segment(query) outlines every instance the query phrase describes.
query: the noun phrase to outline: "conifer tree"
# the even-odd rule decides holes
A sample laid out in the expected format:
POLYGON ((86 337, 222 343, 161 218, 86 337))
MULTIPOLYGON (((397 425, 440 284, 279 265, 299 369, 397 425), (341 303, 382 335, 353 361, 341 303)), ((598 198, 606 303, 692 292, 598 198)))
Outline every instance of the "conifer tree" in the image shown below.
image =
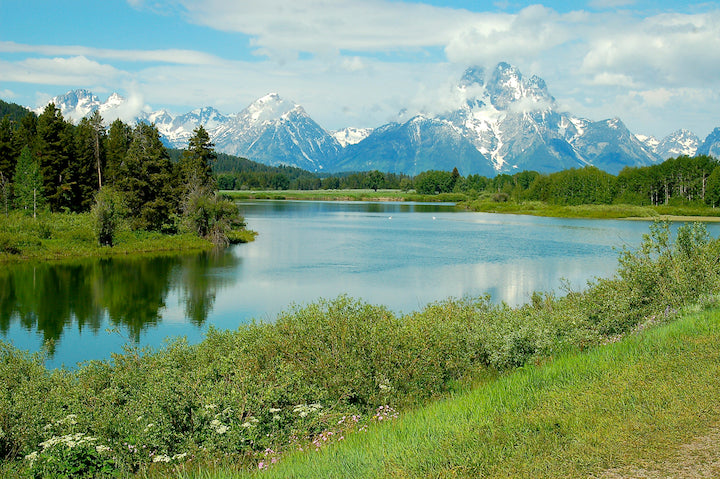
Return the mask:
POLYGON ((96 131, 94 126, 88 118, 83 118, 79 124, 74 130, 74 154, 68 168, 68 176, 72 189, 71 211, 88 211, 93 203, 93 198, 98 189, 98 180, 96 152, 96 131))
POLYGON ((72 126, 65 122, 60 111, 51 102, 39 117, 37 124, 37 132, 35 146, 35 153, 39 160, 44 183, 44 195, 51 209, 57 211, 70 206, 71 200, 71 187, 68 176, 68 170, 72 140, 71 130, 72 126))
POLYGON ((177 210, 176 176, 167 151, 160 139, 159 133, 154 125, 139 123, 133 131, 133 138, 124 160, 119 167, 119 176, 115 179, 118 190, 124 193, 126 203, 132 224, 135 228, 142 229, 171 231, 174 227, 174 216, 177 210))
POLYGON ((13 178, 15 194, 15 207, 28 213, 32 212, 34 218, 38 211, 44 204, 44 200, 42 193, 43 181, 38 161, 33 155, 28 147, 24 147, 18 160, 13 178))
POLYGON ((180 167, 181 181, 186 185, 214 188, 214 183, 212 175, 212 163, 216 160, 217 156, 214 150, 214 145, 210 140, 209 135, 202 125, 194 130, 194 135, 189 139, 188 148, 184 151, 179 163, 180 167))
POLYGON ((133 137, 133 131, 131 127, 117 118, 111 125, 107 134, 105 152, 105 168, 103 181, 107 184, 113 185, 117 180, 121 165, 123 163, 133 137))

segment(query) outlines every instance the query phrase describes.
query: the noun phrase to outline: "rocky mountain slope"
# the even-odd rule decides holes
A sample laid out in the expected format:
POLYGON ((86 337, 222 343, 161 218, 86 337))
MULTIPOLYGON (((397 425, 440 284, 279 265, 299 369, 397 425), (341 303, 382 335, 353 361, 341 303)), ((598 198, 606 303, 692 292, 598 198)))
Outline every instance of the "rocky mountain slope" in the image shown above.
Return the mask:
MULTIPOLYGON (((456 85, 456 106, 439 114, 418 114, 403 122, 390 123, 373 129, 348 128, 330 132, 318 125, 299 104, 271 93, 255 101, 241 112, 225 115, 209 106, 180 115, 174 115, 165 110, 141 113, 135 120, 154 122, 168 146, 184 148, 196 127, 203 124, 219 151, 244 157, 270 165, 286 164, 314 171, 356 171, 377 169, 382 171, 413 174, 432 169, 451 170, 454 166, 463 174, 481 174, 487 176, 524 170, 547 172, 591 165, 615 174, 626 166, 642 166, 680 155, 720 154, 720 128, 715 130, 701 145, 697 136, 686 130, 680 130, 661 140, 632 134, 619 118, 594 121, 561 111, 543 79, 533 75, 526 79, 516 67, 502 62, 490 71, 477 67, 468 68, 456 85)), ((65 115, 75 122, 95 110, 109 114, 123 107, 126 100, 114 93, 104 102, 87 90, 76 90, 52 99, 65 115)))

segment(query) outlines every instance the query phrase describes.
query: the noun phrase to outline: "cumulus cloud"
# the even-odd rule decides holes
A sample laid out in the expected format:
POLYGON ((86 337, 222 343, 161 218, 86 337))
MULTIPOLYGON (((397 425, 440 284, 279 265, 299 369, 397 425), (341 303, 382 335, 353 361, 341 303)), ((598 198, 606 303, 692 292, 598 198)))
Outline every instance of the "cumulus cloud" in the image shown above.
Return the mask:
POLYGON ((465 26, 481 15, 464 10, 438 7, 417 3, 394 2, 383 0, 297 0, 290 2, 283 0, 266 0, 262 2, 251 0, 177 0, 185 12, 185 18, 190 22, 229 32, 243 33, 252 37, 251 41, 258 54, 274 57, 301 52, 324 54, 342 51, 387 51, 405 48, 419 48, 446 44, 456 30, 465 26))
POLYGON ((552 10, 539 5, 524 8, 518 14, 504 14, 488 15, 462 29, 458 29, 445 48, 446 54, 451 61, 469 63, 492 64, 502 61, 530 60, 562 44, 572 40, 572 36, 566 24, 573 22, 576 15, 563 16, 552 10))
POLYGON ((82 56, 66 58, 31 58, 17 62, 10 62, 0 61, 0 81, 77 86, 95 83, 106 83, 117 81, 123 77, 123 72, 109 65, 99 63, 82 56))
POLYGON ((582 71, 594 78, 600 75, 631 78, 633 83, 662 86, 706 85, 720 76, 720 10, 710 13, 690 15, 680 14, 663 14, 647 18, 634 25, 631 29, 608 32, 597 36, 589 41, 588 49, 581 64, 582 71))

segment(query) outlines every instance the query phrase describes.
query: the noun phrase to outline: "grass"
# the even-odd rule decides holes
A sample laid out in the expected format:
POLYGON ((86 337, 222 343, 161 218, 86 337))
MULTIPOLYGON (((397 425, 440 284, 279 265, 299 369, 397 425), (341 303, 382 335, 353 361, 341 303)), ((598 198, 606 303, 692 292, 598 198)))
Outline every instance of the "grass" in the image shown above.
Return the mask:
POLYGON ((705 207, 677 206, 642 206, 621 204, 617 205, 580 205, 574 206, 556 205, 540 202, 496 202, 486 201, 461 202, 458 206, 478 212, 513 214, 522 214, 538 216, 576 218, 613 219, 620 219, 625 218, 654 220, 658 219, 681 220, 689 219, 709 221, 720 221, 720 209, 705 207))
POLYGON ((355 189, 345 189, 341 190, 277 190, 255 191, 222 191, 223 194, 235 199, 302 200, 327 201, 404 201, 427 202, 454 202, 466 200, 467 196, 463 194, 454 194, 448 193, 436 195, 424 195, 418 194, 413 191, 389 190, 355 189))
MULTIPOLYGON (((212 242, 192 234, 165 234, 157 232, 133 231, 126 227, 120 228, 116 235, 114 247, 103 247, 99 245, 93 230, 92 218, 89 213, 79 214, 47 213, 35 218, 14 211, 8 216, 0 215, 0 263, 33 260, 53 260, 80 257, 102 257, 131 254, 205 250, 213 248, 212 242)), ((238 242, 247 242, 254 240, 254 232, 244 230, 233 233, 233 241, 238 242)))
MULTIPOLYGON (((398 420, 385 424, 375 424, 366 432, 356 433, 317 452, 293 453, 262 473, 250 474, 218 469, 185 474, 181 477, 205 478, 254 477, 368 478, 373 477, 597 477, 614 472, 629 475, 644 471, 656 471, 662 478, 675 468, 698 466, 691 464, 679 464, 679 446, 708 433, 711 427, 720 424, 720 382, 716 380, 720 374, 720 309, 687 315, 670 324, 630 336, 623 340, 585 353, 562 356, 545 365, 531 365, 406 414, 398 420)), ((716 462, 720 449, 716 445, 713 451, 716 462)))

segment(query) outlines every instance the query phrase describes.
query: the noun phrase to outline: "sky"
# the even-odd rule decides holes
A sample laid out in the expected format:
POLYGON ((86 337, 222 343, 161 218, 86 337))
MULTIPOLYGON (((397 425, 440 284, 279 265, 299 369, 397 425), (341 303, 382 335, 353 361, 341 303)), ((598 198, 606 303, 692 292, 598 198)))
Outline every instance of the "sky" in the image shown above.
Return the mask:
POLYGON ((434 0, 403 1, 389 0, 74 0, 49 2, 44 0, 0 0, 0 99, 32 107, 42 106, 52 97, 77 88, 89 89, 103 100, 116 91, 130 100, 124 114, 163 109, 178 114, 209 105, 226 114, 237 112, 271 91, 301 104, 312 118, 329 131, 346 127, 375 127, 398 118, 399 111, 437 114, 453 107, 453 90, 466 67, 482 66, 489 70, 502 61, 517 66, 526 78, 534 74, 544 79, 561 109, 595 121, 619 116, 633 133, 662 137, 684 127, 704 139, 720 123, 720 3, 635 0, 546 1, 542 3, 512 1, 434 0))

